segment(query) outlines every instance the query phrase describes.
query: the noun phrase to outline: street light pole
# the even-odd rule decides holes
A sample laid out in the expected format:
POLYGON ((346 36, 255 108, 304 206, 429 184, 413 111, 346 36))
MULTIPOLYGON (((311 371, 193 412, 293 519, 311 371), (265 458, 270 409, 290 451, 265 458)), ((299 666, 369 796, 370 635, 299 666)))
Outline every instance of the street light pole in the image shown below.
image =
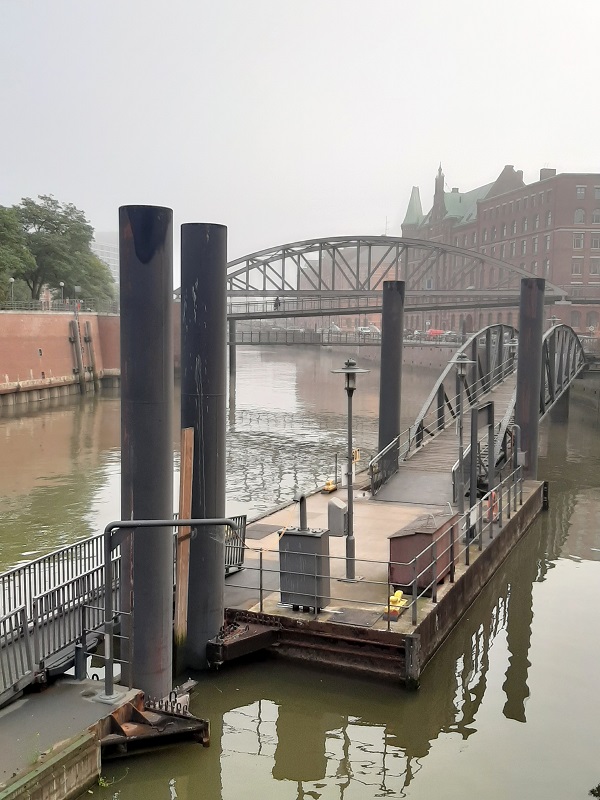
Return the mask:
POLYGON ((9 280, 10 285, 11 305, 15 304, 14 303, 14 284, 15 280, 14 277, 10 277, 9 280))
POLYGON ((61 291, 61 302, 64 302, 64 282, 60 280, 59 284, 61 291))
POLYGON ((348 400, 347 437, 347 515, 348 527, 346 541, 346 580, 356 580, 355 569, 355 545, 353 511, 353 484, 352 467, 353 463, 352 414, 352 400, 356 385, 356 374, 361 373, 366 373, 370 371, 358 368, 354 359, 350 358, 346 361, 343 369, 332 370, 333 373, 345 375, 345 388, 348 400))

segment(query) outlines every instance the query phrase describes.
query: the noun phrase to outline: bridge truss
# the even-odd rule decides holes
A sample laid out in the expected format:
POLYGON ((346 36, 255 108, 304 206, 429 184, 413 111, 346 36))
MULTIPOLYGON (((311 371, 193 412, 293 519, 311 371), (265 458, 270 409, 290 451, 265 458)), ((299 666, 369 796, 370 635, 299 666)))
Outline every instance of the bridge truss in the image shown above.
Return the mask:
MULTIPOLYGON (((431 296, 440 293, 467 291, 473 299, 497 293, 510 294, 518 292, 521 277, 531 277, 531 273, 483 253, 437 242, 389 236, 355 236, 312 239, 285 244, 250 254, 229 262, 227 266, 227 286, 230 294, 279 295, 306 293, 328 293, 379 292, 385 280, 405 280, 407 294, 431 296)), ((546 293, 549 299, 563 299, 566 293, 559 287, 547 282, 546 293)))

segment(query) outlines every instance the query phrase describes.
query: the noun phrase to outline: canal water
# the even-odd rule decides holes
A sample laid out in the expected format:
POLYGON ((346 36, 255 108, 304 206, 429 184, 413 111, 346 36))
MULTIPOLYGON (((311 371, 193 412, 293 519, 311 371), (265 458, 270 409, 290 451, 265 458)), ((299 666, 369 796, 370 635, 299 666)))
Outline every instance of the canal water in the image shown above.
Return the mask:
MULTIPOLYGON (((404 798, 583 799, 600 782, 598 661, 600 653, 600 476, 599 419, 597 410, 572 399, 568 423, 544 425, 540 439, 540 477, 550 481, 550 505, 487 586, 425 672, 419 693, 410 693, 392 684, 342 676, 266 659, 200 677, 192 711, 211 720, 211 748, 188 744, 164 752, 104 765, 105 786, 92 788, 94 797, 133 800, 212 798, 404 798)), ((2 568, 101 529, 107 520, 119 516, 119 399, 105 396, 93 401, 71 401, 1 418, 0 517, 2 568)), ((340 376, 330 374, 344 359, 329 352, 246 348, 239 353, 235 412, 229 410, 228 511, 252 515, 290 498, 297 487, 308 489, 330 473, 334 454, 345 449, 345 397, 340 376)), ((376 447, 378 370, 361 377, 355 399, 357 444, 366 455, 376 447)), ((413 418, 436 375, 405 371, 404 419, 413 418)))

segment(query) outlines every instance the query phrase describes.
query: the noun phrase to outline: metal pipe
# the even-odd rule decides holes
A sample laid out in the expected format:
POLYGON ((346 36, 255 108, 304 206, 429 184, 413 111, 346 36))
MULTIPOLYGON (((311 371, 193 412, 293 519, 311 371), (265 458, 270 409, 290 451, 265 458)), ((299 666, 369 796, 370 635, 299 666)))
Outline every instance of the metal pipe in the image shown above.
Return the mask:
POLYGON ((536 480, 537 476, 539 422, 540 412, 540 395, 542 368, 542 342, 544 322, 544 304, 545 282, 544 278, 522 278, 521 285, 519 320, 519 348, 517 366, 517 378, 515 419, 521 430, 522 446, 525 456, 525 477, 536 480))
POLYGON ((353 503, 353 480, 352 471, 353 459, 352 436, 352 401, 353 391, 347 387, 348 408, 347 421, 347 500, 347 508, 348 534, 346 538, 346 579, 351 580, 355 580, 355 547, 354 526, 353 503))
MULTIPOLYGON (((227 342, 227 299, 226 292, 227 228, 222 225, 204 223, 182 224, 181 236, 181 426, 194 428, 194 457, 192 487, 192 516, 196 518, 223 517, 225 512, 227 342)), ((224 620, 224 586, 225 544, 221 533, 216 530, 211 535, 198 537, 193 530, 190 545, 190 577, 188 593, 188 632, 182 660, 190 668, 207 669, 206 642, 218 634, 224 620)))
MULTIPOLYGON (((158 520, 125 520, 113 521, 105 527, 103 535, 104 564, 105 568, 104 593, 104 625, 106 633, 105 640, 105 698, 115 697, 114 690, 113 668, 114 664, 114 617, 112 587, 112 550, 120 545, 123 553, 123 546, 129 537, 123 536, 113 539, 113 531, 118 530, 134 531, 140 528, 145 529, 158 528, 219 526, 226 525, 237 531, 239 526, 234 520, 229 518, 211 519, 190 519, 184 520, 171 518, 158 520)), ((172 556, 170 570, 172 577, 172 556)), ((160 696, 165 697, 170 690, 160 696)), ((172 596, 172 588, 170 594, 172 596)))
MULTIPOLYGON (((120 284, 121 412, 121 516, 124 520, 167 519, 173 515, 173 403, 174 379, 172 310, 173 306, 173 213, 171 209, 153 206, 124 206, 119 209, 120 284)), ((125 617, 124 626, 128 640, 135 639, 136 647, 131 656, 125 655, 133 684, 151 696, 165 696, 172 684, 173 603, 173 550, 172 533, 169 527, 152 531, 138 541, 135 548, 126 542, 122 551, 121 610, 130 613, 135 593, 136 617, 125 617)))
POLYGON ((299 498, 299 530, 306 531, 308 530, 307 515, 307 509, 306 496, 302 494, 299 498))
MULTIPOLYGON (((382 319, 380 387, 379 400, 379 453, 398 437, 401 431, 401 404, 402 358, 404 319, 405 281, 384 281, 382 293, 382 319)), ((381 465, 386 475, 396 472, 399 457, 398 446, 392 448, 385 457, 386 463, 381 465)))

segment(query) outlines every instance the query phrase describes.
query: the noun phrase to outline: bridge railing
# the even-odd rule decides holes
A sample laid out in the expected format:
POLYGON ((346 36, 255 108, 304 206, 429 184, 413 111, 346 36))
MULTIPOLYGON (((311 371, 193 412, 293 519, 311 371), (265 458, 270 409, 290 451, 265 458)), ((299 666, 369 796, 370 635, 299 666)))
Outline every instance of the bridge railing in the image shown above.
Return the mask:
POLYGON ((417 450, 447 427, 446 409, 450 414, 450 420, 455 421, 458 416, 459 397, 456 381, 456 354, 464 352, 471 362, 460 393, 464 408, 470 408, 477 404, 480 398, 514 371, 516 362, 513 349, 508 345, 513 341, 516 330, 511 326, 497 324, 489 326, 470 336, 449 362, 435 384, 414 423, 371 460, 369 467, 371 478, 371 489, 373 494, 397 471, 400 460, 405 460, 410 453, 417 450))
POLYGON ((90 312, 119 314, 119 300, 109 300, 94 298, 82 298, 80 299, 67 299, 63 300, 57 299, 41 300, 5 300, 0 302, 0 310, 4 311, 68 313, 72 314, 76 311, 80 313, 90 312))

